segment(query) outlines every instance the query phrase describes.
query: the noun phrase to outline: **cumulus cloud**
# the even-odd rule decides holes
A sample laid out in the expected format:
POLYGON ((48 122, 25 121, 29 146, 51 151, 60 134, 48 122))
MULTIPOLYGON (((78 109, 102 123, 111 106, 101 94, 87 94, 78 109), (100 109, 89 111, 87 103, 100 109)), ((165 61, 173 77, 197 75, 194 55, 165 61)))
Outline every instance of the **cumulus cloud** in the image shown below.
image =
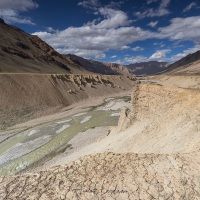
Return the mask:
POLYGON ((119 8, 123 3, 124 5, 124 1, 116 1, 118 2, 114 1, 111 1, 109 5, 108 6, 108 7, 116 9, 117 8, 119 8))
POLYGON ((85 8, 96 9, 100 4, 99 0, 85 0, 78 3, 79 6, 83 6, 85 8))
POLYGON ((152 44, 155 46, 160 46, 158 47, 163 48, 165 45, 163 41, 161 42, 156 42, 152 44))
POLYGON ((120 49, 121 50, 129 50, 131 47, 127 45, 123 45, 120 49))
POLYGON ((193 8, 194 7, 198 5, 194 2, 190 3, 183 11, 183 12, 187 12, 193 8))
POLYGON ((158 0, 147 0, 147 3, 148 5, 155 2, 158 2, 158 0))
POLYGON ((124 58, 124 62, 131 63, 137 63, 144 62, 148 60, 148 58, 144 56, 136 56, 132 57, 126 57, 124 58))
POLYGON ((147 9, 143 12, 136 12, 135 15, 136 16, 139 18, 152 17, 157 17, 164 16, 170 14, 170 11, 168 9, 169 3, 170 5, 171 0, 161 0, 161 2, 158 8, 156 9, 151 8, 147 9))
POLYGON ((10 9, 18 11, 26 11, 30 9, 37 8, 38 6, 38 4, 31 0, 22 0, 18 1, 14 0, 1 0, 0 3, 0 9, 3 10, 10 10, 10 9))
POLYGON ((52 27, 47 27, 47 31, 50 32, 56 32, 58 30, 56 30, 52 27))
MULTIPOLYGON (((37 35, 61 53, 65 54, 69 53, 88 58, 105 58, 106 54, 105 53, 110 50, 124 50, 141 51, 144 49, 142 47, 138 46, 131 48, 132 44, 139 41, 150 39, 168 39, 176 41, 189 41, 198 42, 200 33, 200 16, 183 18, 175 18, 170 21, 170 25, 163 27, 161 27, 154 31, 147 30, 131 25, 131 22, 126 13, 120 10, 112 8, 105 6, 107 7, 100 7, 95 11, 101 16, 100 21, 98 16, 98 20, 96 19, 79 27, 69 27, 61 31, 55 30, 50 26, 46 31, 42 31, 33 33, 33 35, 37 35)), ((170 51, 162 51, 155 52, 150 58, 146 58, 144 59, 165 59, 165 55, 170 51)), ((126 62, 131 61, 138 62, 145 57, 134 57, 126 56, 126 62)), ((162 7, 166 7, 170 2, 170 0, 162 0, 162 7)), ((161 49, 166 45, 162 42, 158 43, 154 43, 154 45, 158 45, 161 49)), ((154 25, 157 24, 157 21, 153 21, 154 25)))
POLYGON ((18 1, 14 0, 1 0, 0 3, 0 17, 4 19, 6 22, 11 23, 31 24, 33 25, 34 24, 31 20, 30 18, 21 17, 20 12, 24 12, 38 7, 38 4, 31 0, 22 0, 18 1))
POLYGON ((153 28, 154 26, 155 28, 158 23, 158 21, 153 22, 152 20, 148 25, 149 26, 153 28))
POLYGON ((169 26, 158 28, 159 33, 158 38, 168 38, 174 40, 190 40, 195 42, 199 41, 200 29, 200 16, 194 16, 196 17, 179 18, 175 18, 171 20, 171 24, 169 26))
POLYGON ((166 54, 171 52, 171 50, 169 49, 165 49, 163 50, 159 50, 155 52, 152 56, 150 56, 149 60, 152 60, 161 61, 165 60, 166 56, 166 54))
POLYGON ((136 52, 137 51, 143 51, 145 49, 139 46, 135 46, 137 47, 131 48, 131 50, 136 52))
POLYGON ((130 24, 131 22, 131 20, 129 20, 127 15, 123 11, 117 10, 116 10, 109 8, 104 7, 99 9, 99 14, 100 14, 106 18, 106 19, 102 21, 98 24, 95 26, 98 28, 116 28, 120 26, 126 26, 130 24))
POLYGON ((81 49, 69 48, 56 48, 54 49, 62 54, 75 54, 75 55, 89 59, 91 58, 98 59, 102 59, 106 58, 106 54, 103 51, 99 50, 93 50, 83 49, 79 50, 81 49))
POLYGON ((95 20, 80 27, 70 27, 64 30, 55 32, 56 33, 48 32, 36 32, 32 35, 37 35, 49 44, 55 48, 61 53, 73 53, 82 56, 86 57, 91 56, 97 58, 100 54, 102 58, 105 52, 109 50, 118 50, 130 48, 127 44, 131 44, 132 42, 142 40, 153 37, 154 34, 149 31, 145 31, 138 27, 134 27, 129 25, 130 21, 125 13, 119 10, 112 9, 107 7, 105 8, 99 8, 98 11, 104 19, 97 23, 95 20))

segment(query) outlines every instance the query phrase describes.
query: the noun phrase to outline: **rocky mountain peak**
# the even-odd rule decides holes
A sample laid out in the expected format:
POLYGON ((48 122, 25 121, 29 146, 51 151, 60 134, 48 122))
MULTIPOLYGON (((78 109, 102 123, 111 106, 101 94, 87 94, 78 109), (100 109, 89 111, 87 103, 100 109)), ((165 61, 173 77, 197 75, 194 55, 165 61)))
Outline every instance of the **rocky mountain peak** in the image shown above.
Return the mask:
POLYGON ((5 24, 5 22, 1 17, 0 20, 0 24, 5 24))

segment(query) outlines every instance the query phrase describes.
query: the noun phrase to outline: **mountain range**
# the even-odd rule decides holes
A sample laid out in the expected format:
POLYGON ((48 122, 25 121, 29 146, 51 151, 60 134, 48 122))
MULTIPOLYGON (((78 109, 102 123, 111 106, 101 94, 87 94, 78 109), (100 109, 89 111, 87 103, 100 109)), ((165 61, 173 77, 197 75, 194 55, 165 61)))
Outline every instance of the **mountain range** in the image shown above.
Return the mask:
POLYGON ((4 20, 0 19, 0 57, 1 61, 0 70, 1 73, 35 73, 58 74, 87 74, 89 73, 113 75, 128 75, 132 74, 139 75, 152 75, 160 73, 175 74, 200 74, 200 51, 188 55, 180 60, 176 62, 171 64, 166 62, 161 62, 153 61, 137 63, 126 65, 114 63, 106 63, 93 60, 86 59, 75 55, 70 54, 66 55, 62 55, 55 50, 37 36, 31 35, 16 27, 6 24, 4 20))
POLYGON ((196 53, 190 54, 174 63, 170 65, 169 66, 163 73, 172 74, 189 74, 200 75, 200 51, 197 51, 196 53))
POLYGON ((1 18, 0 23, 0 57, 1 61, 0 70, 1 73, 84 73, 85 70, 80 66, 66 59, 60 54, 53 49, 53 48, 43 41, 37 36, 31 35, 14 26, 7 25, 1 18))

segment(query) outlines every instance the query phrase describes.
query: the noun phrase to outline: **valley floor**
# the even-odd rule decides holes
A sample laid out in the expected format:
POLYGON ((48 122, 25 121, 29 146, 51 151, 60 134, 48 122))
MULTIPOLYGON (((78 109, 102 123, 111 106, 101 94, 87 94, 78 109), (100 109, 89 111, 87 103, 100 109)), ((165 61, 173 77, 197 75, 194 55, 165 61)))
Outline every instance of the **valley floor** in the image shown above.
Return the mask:
MULTIPOLYGON (((154 76, 156 77, 140 78, 140 84, 136 85, 133 90, 131 96, 131 105, 128 98, 109 98, 100 106, 95 106, 92 111, 86 110, 87 104, 78 108, 77 112, 70 111, 80 125, 85 124, 88 129, 84 131, 79 131, 69 142, 69 149, 61 149, 61 153, 57 154, 55 153, 52 159, 47 158, 45 162, 32 166, 22 173, 15 176, 4 176, 0 177, 0 199, 80 199, 93 200, 104 199, 108 200, 112 199, 121 200, 127 199, 132 200, 161 199, 159 200, 172 199, 192 199, 196 200, 200 199, 200 107, 200 77, 154 76), (100 113, 104 113, 103 117, 106 121, 113 122, 112 127, 99 127, 91 123, 95 113, 100 117, 100 113), (120 118, 119 116, 119 108, 121 108, 120 118)), ((68 118, 61 119, 61 114, 49 117, 57 123, 55 131, 63 131, 64 128, 68 129, 71 124, 68 118)), ((15 126, 20 129, 25 125, 31 125, 35 126, 41 119, 45 121, 50 118, 43 117, 24 124, 15 126)), ((35 128, 27 133, 32 137, 35 133, 35 128)), ((99 124, 101 118, 96 118, 99 124)), ((38 152, 35 156, 39 156, 38 152)))

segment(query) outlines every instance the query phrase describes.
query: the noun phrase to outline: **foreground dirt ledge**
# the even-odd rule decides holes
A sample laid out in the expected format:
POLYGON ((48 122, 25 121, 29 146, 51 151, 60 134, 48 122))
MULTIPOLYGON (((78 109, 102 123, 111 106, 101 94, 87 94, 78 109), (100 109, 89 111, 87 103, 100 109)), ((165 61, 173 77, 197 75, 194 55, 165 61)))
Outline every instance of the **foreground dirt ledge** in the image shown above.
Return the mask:
POLYGON ((133 154, 124 154, 104 153, 83 157, 83 158, 64 166, 54 168, 34 174, 25 174, 20 176, 4 177, 0 177, 0 199, 64 199, 134 199, 183 199, 187 198, 196 199, 200 198, 200 188, 198 176, 199 176, 199 169, 194 167, 196 164, 196 159, 188 159, 188 155, 184 156, 179 155, 133 154))

